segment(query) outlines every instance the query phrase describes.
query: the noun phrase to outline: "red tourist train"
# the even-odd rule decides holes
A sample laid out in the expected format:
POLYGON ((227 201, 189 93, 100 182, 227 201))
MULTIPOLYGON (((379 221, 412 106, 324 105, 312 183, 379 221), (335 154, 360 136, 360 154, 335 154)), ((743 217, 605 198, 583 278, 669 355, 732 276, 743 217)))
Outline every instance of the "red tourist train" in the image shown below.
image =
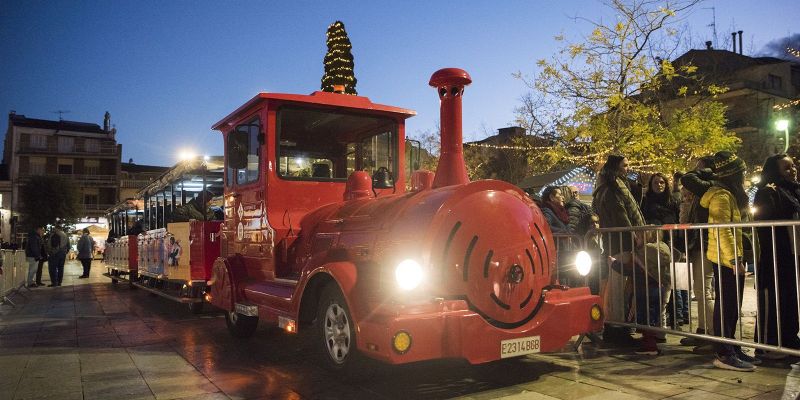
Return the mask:
MULTIPOLYGON (((222 177, 217 188, 201 182, 203 193, 216 188, 223 194, 223 222, 195 221, 188 223, 190 277, 175 280, 173 272, 142 271, 142 251, 134 249, 133 243, 157 248, 148 256, 151 263, 169 252, 170 225, 127 238, 127 248, 120 243, 118 252, 128 257, 109 270, 112 280, 129 279, 138 285, 192 304, 202 299, 225 311, 230 333, 244 337, 252 335, 259 321, 276 324, 288 332, 307 332, 326 365, 334 369, 356 368, 365 357, 393 364, 441 358, 461 358, 477 363, 563 348, 572 336, 601 330, 603 321, 600 299, 584 287, 569 288, 558 284, 554 238, 539 208, 517 187, 498 180, 468 181, 462 153, 461 98, 471 79, 463 69, 447 68, 433 74, 429 84, 437 89, 441 103, 441 155, 436 173, 416 171, 407 178, 404 122, 414 111, 373 103, 366 97, 320 92, 307 95, 260 93, 212 127, 222 132, 225 145, 224 164, 213 170, 222 177)), ((145 212, 144 220, 155 221, 178 202, 174 183, 160 185, 164 194, 155 196, 158 211, 145 212)), ((146 208, 152 208, 152 192, 147 192, 146 208)))

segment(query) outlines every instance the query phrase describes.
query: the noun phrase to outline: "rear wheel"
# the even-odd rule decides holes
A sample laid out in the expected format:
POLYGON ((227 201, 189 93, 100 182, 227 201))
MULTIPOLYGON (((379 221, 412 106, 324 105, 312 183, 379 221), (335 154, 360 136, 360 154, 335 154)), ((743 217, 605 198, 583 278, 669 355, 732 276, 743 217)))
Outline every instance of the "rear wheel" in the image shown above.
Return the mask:
POLYGON ((228 311, 226 314, 226 324, 232 336, 240 338, 246 338, 252 336, 257 327, 258 321, 258 317, 248 316, 232 311, 228 311))
POLYGON ((323 365, 330 370, 343 372, 345 379, 364 378, 366 358, 356 349, 356 333, 352 317, 343 295, 336 285, 331 284, 325 287, 322 292, 314 326, 314 342, 315 352, 322 360, 323 365))

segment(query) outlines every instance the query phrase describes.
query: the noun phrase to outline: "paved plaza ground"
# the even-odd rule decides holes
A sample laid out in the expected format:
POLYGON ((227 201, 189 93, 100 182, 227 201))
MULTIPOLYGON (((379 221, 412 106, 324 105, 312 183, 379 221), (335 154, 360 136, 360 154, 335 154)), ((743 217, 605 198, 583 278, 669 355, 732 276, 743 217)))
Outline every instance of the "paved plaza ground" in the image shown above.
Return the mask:
POLYGON ((0 399, 184 399, 199 400, 234 399, 574 399, 796 399, 800 388, 800 370, 788 362, 766 364, 749 374, 711 368, 711 356, 694 354, 689 347, 680 346, 678 336, 669 336, 662 357, 637 356, 632 349, 587 343, 577 352, 568 349, 562 353, 536 356, 482 366, 471 366, 459 360, 444 360, 393 367, 382 367, 374 376, 357 383, 346 384, 314 363, 296 337, 262 325, 250 340, 233 339, 227 332, 222 314, 211 310, 198 316, 190 313, 187 307, 124 285, 111 286, 100 263, 96 261, 90 279, 79 280, 80 264, 69 260, 62 288, 35 288, 12 298, 18 307, 0 305, 0 399))

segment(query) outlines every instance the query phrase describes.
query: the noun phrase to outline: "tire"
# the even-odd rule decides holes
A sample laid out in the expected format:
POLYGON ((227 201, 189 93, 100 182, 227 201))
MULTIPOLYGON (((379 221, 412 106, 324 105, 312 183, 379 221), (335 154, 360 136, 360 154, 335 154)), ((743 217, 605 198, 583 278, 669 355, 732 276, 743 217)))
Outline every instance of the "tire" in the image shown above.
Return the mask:
POLYGON ((190 312, 193 314, 201 314, 203 311, 204 306, 204 302, 192 302, 187 304, 190 312))
POLYGON ((313 350, 325 368, 340 373, 342 378, 348 380, 365 379, 373 369, 367 368, 367 359, 357 350, 356 332, 351 314, 343 295, 336 284, 328 284, 322 291, 313 328, 313 350))
POLYGON ((228 311, 226 314, 226 324, 231 335, 238 338, 247 338, 253 336, 258 324, 258 317, 247 316, 237 313, 234 311, 228 311))

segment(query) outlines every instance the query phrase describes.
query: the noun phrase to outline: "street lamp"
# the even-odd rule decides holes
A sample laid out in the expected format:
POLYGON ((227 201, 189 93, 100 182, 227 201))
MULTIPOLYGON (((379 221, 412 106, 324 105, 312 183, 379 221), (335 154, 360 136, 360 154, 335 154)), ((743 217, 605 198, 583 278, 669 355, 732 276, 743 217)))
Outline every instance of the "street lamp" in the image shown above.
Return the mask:
POLYGON ((775 124, 776 130, 781 131, 783 131, 785 135, 785 145, 784 152, 785 154, 788 150, 789 144, 789 120, 785 119, 780 119, 775 122, 775 124))

